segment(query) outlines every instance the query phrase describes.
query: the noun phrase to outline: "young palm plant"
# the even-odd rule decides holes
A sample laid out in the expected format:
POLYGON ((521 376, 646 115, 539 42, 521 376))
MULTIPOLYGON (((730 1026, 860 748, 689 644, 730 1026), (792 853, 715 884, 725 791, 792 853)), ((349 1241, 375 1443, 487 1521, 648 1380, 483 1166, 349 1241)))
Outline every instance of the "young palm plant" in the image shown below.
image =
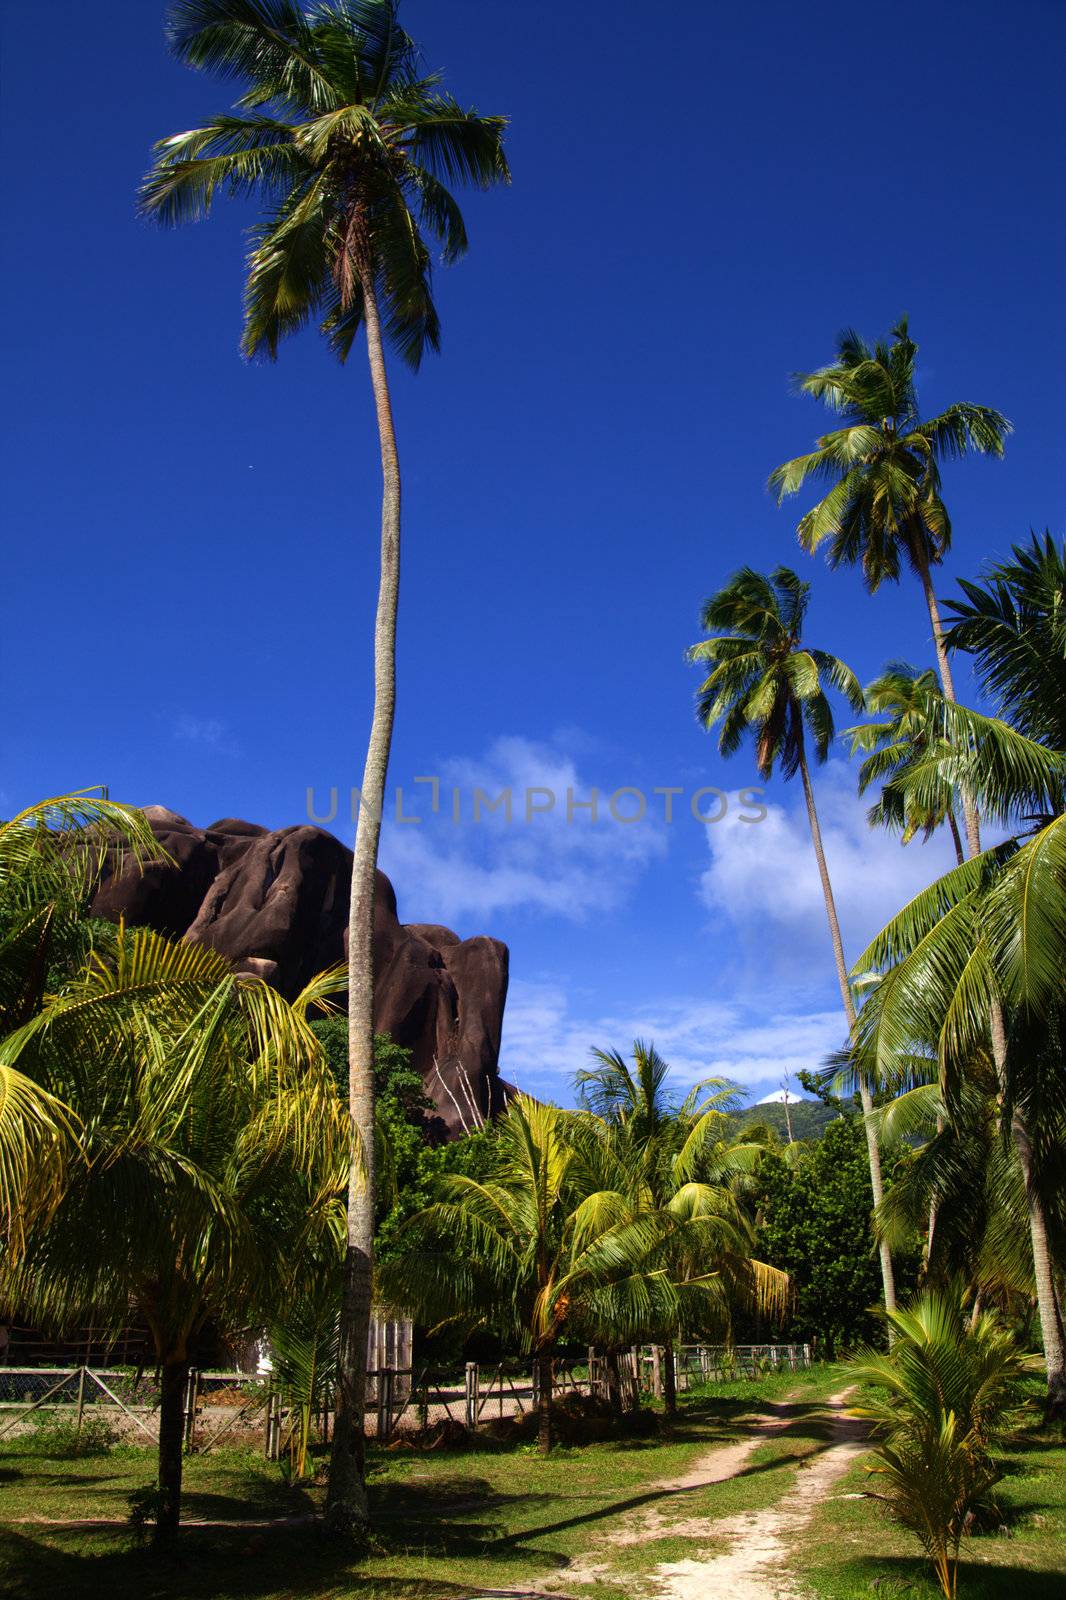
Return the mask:
POLYGON ((967 1321, 958 1293, 924 1293, 910 1308, 887 1315, 894 1332, 890 1354, 864 1351, 853 1368, 855 1377, 879 1390, 853 1409, 874 1423, 878 1464, 869 1470, 880 1486, 873 1493, 903 1525, 915 1533, 932 1562, 946 1600, 954 1600, 959 1552, 968 1517, 1001 1474, 990 1452, 996 1440, 1018 1415, 1022 1360, 1009 1335, 990 1312, 967 1321))
POLYGON ((304 1263, 331 1234, 339 1252, 344 1220, 339 1200, 349 1160, 349 1123, 307 1018, 344 984, 342 968, 320 976, 291 1004, 257 978, 235 974, 221 956, 205 947, 168 940, 147 929, 119 929, 112 958, 96 957, 47 1001, 35 1018, 0 1042, 0 1061, 18 1068, 71 1110, 79 1138, 58 1199, 46 1213, 29 1217, 20 1251, 0 1263, 0 1296, 46 1325, 121 1326, 133 1314, 151 1333, 161 1374, 158 1540, 172 1540, 180 1518, 183 1396, 196 1340, 209 1318, 234 1332, 266 1323, 279 1304, 299 1293, 304 1263))
POLYGON ((363 1410, 373 1265, 373 1005, 372 936, 375 870, 393 725, 400 548, 401 477, 385 357, 386 340, 413 369, 439 342, 439 321, 431 291, 430 237, 452 263, 468 248, 463 218, 448 185, 466 182, 482 189, 509 179, 503 144, 505 119, 462 108, 421 65, 415 45, 399 24, 397 0, 326 0, 302 6, 294 0, 175 0, 168 13, 168 41, 178 60, 242 85, 234 111, 161 141, 141 192, 142 210, 166 224, 206 215, 217 192, 254 196, 264 206, 264 218, 253 232, 245 292, 244 352, 276 356, 281 339, 315 319, 338 357, 344 362, 361 327, 365 330, 383 477, 379 589, 374 640, 374 700, 356 834, 349 924, 349 1055, 351 1116, 367 1157, 365 1172, 351 1184, 338 1402, 329 1493, 330 1525, 348 1532, 365 1525, 363 1410))
MULTIPOLYGON (((817 762, 826 761, 834 738, 834 720, 826 690, 837 690, 855 711, 864 709, 863 693, 853 672, 837 657, 803 644, 802 633, 810 587, 788 568, 778 567, 769 577, 744 568, 702 608, 701 625, 716 634, 692 647, 689 659, 712 667, 697 693, 697 717, 708 730, 720 723, 718 748, 725 757, 734 754, 746 734, 753 736, 759 775, 769 779, 778 763, 785 779, 800 775, 828 921, 841 998, 850 1033, 855 1028, 856 1012, 811 780, 808 736, 817 762)), ((865 1120, 872 1193, 876 1207, 883 1198, 884 1188, 869 1086, 862 1076, 859 1085, 865 1120)), ((894 1274, 889 1246, 881 1242, 880 1259, 885 1306, 895 1308, 894 1274)))
MULTIPOLYGON (((811 553, 827 541, 830 566, 860 566, 867 589, 872 593, 885 581, 897 581, 905 564, 919 576, 927 606, 944 695, 952 703, 956 697, 932 576, 951 545, 951 523, 941 495, 939 463, 973 452, 1001 456, 1012 425, 992 408, 959 401, 931 418, 920 417, 915 381, 916 347, 904 316, 887 339, 870 346, 852 329, 840 334, 835 361, 813 373, 797 375, 797 390, 823 402, 845 425, 819 438, 815 450, 776 467, 768 479, 780 502, 815 478, 832 483, 828 493, 800 520, 796 530, 802 547, 811 553)), ((965 807, 970 854, 979 853, 977 810, 968 801, 965 807)))

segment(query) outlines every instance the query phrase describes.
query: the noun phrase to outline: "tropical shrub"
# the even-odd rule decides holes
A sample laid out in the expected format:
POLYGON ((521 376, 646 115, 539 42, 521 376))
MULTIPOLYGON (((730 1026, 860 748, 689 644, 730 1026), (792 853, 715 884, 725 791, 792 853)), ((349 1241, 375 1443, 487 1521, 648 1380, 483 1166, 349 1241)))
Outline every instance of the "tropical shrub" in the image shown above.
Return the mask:
POLYGON ((868 1470, 879 1487, 870 1491, 900 1524, 916 1534, 932 1563, 945 1596, 952 1600, 956 1590, 960 1544, 972 1516, 1002 1473, 991 1452, 996 1441, 1020 1413, 1021 1355, 994 1313, 986 1312, 967 1321, 958 1288, 944 1293, 926 1292, 907 1310, 886 1314, 894 1337, 889 1353, 863 1352, 853 1367, 855 1377, 874 1388, 854 1410, 874 1423, 878 1463, 868 1470))

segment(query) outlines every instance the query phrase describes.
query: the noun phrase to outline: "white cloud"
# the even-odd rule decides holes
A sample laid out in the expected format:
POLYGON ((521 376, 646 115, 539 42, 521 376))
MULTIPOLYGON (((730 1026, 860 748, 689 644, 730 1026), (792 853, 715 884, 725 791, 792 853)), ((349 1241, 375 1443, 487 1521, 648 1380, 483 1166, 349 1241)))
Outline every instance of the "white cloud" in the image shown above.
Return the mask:
MULTIPOLYGON (((802 796, 791 807, 769 804, 766 818, 757 824, 743 823, 733 806, 721 823, 707 829, 711 861, 699 880, 702 898, 711 910, 726 917, 741 936, 755 939, 771 964, 782 962, 781 969, 810 961, 812 950, 830 960, 824 901, 802 796)), ((815 774, 814 785, 826 857, 847 954, 853 960, 892 915, 927 884, 956 863, 950 842, 945 836, 901 846, 898 837, 867 825, 867 801, 856 797, 854 768, 833 760, 815 774)))
MULTIPOLYGON (((514 736, 498 739, 480 758, 458 758, 444 764, 439 774, 439 812, 431 813, 432 793, 429 784, 410 785, 403 794, 404 814, 421 816, 420 823, 386 822, 381 863, 403 893, 411 884, 422 920, 490 917, 501 909, 529 909, 577 921, 612 910, 626 899, 648 864, 666 851, 667 837, 660 817, 625 823, 612 819, 607 802, 612 788, 600 785, 595 821, 588 807, 596 781, 578 770, 571 753, 514 736), (505 791, 512 797, 509 821, 502 806, 492 812, 487 805, 505 791), (475 791, 484 796, 475 815, 475 791)), ((619 800, 616 809, 623 814, 626 802, 619 800)))
POLYGON ((199 745, 224 752, 229 753, 229 742, 227 738, 227 724, 212 718, 198 718, 184 712, 176 718, 173 728, 173 736, 181 742, 199 745))
POLYGON ((682 1090, 706 1076, 724 1077, 751 1089, 778 1084, 784 1073, 817 1068, 842 1043, 846 1028, 840 1009, 805 1011, 769 1006, 758 1000, 713 1001, 694 997, 663 998, 640 1008, 622 1008, 585 1014, 573 1011, 562 983, 517 981, 511 986, 505 1015, 500 1073, 529 1091, 565 1100, 570 1098, 573 1073, 589 1064, 589 1050, 594 1046, 628 1052, 635 1037, 651 1041, 672 1067, 674 1085, 682 1090))

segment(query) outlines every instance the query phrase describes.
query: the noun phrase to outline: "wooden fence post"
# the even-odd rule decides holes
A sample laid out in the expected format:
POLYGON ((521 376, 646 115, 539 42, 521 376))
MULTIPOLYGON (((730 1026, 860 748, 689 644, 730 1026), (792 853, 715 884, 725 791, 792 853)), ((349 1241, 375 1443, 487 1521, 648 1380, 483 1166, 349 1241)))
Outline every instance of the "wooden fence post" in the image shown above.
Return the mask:
POLYGON ((651 1349, 651 1373, 652 1393, 655 1398, 662 1398, 661 1347, 657 1344, 652 1344, 651 1349))
POLYGON ((84 1364, 79 1368, 77 1397, 76 1430, 79 1441, 82 1429, 85 1395, 86 1368, 84 1364))
POLYGON ((194 1447, 196 1406, 198 1387, 198 1371, 195 1367, 191 1367, 188 1372, 186 1387, 184 1423, 184 1443, 186 1452, 191 1453, 194 1447))
POLYGON ((468 1430, 472 1431, 476 1429, 478 1422, 479 1381, 479 1368, 477 1363, 467 1362, 465 1369, 465 1425, 468 1430))
POLYGON ((377 1439, 386 1440, 391 1432, 392 1408, 392 1400, 394 1369, 386 1367, 379 1370, 377 1402, 377 1439))

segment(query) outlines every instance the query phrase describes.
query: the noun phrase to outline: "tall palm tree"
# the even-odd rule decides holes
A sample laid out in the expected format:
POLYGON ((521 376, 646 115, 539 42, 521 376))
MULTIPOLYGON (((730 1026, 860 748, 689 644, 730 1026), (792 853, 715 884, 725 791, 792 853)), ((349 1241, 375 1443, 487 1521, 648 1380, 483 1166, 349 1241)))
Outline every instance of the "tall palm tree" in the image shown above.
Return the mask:
POLYGON ((917 805, 913 792, 908 792, 906 778, 919 762, 951 753, 934 712, 939 695, 935 676, 930 670, 920 671, 903 663, 894 663, 864 689, 867 710, 886 717, 886 721, 865 723, 846 730, 851 740, 852 755, 865 754, 857 779, 860 796, 876 783, 882 784, 880 796, 867 815, 871 825, 888 827, 900 832, 905 845, 920 831, 926 841, 945 822, 949 828, 959 864, 966 858, 955 812, 955 792, 943 782, 932 804, 917 805))
MULTIPOLYGON (((720 723, 718 747, 723 756, 733 755, 747 733, 754 739, 758 772, 768 780, 778 763, 785 779, 801 776, 812 842, 822 887, 840 993, 850 1033, 855 1027, 856 1011, 811 780, 808 736, 817 762, 826 761, 834 738, 834 720, 826 690, 837 690, 856 712, 864 708, 863 692, 853 672, 834 655, 803 645, 802 634, 810 587, 782 565, 768 577, 744 567, 702 608, 701 625, 716 635, 691 647, 689 659, 713 667, 697 692, 697 717, 708 730, 720 723)), ((874 1205, 880 1205, 884 1190, 870 1090, 864 1077, 859 1077, 874 1205)), ((885 1306, 895 1307, 895 1287, 890 1248, 883 1240, 879 1248, 885 1306)))
POLYGON ((506 119, 462 108, 421 65, 415 45, 398 23, 398 0, 327 0, 302 6, 294 0, 176 0, 168 12, 168 42, 180 61, 242 84, 234 111, 161 141, 141 192, 142 210, 166 224, 206 215, 217 190, 259 198, 265 217, 253 232, 245 292, 244 352, 276 356, 281 339, 316 319, 335 354, 344 362, 361 326, 365 329, 383 478, 379 588, 374 640, 374 701, 356 834, 349 921, 349 1065, 351 1118, 367 1155, 366 1174, 351 1184, 338 1402, 329 1493, 329 1521, 340 1531, 365 1524, 363 1412, 373 1261, 373 1131, 374 1123, 372 939, 374 883, 395 703, 395 652, 400 560, 400 467, 385 360, 386 339, 407 364, 417 369, 426 347, 439 347, 439 319, 431 294, 429 234, 450 263, 466 252, 467 238, 461 213, 447 185, 465 181, 483 189, 509 178, 502 142, 506 119))
POLYGON ((61 1194, 48 1213, 29 1217, 19 1253, 0 1262, 0 1296, 46 1324, 121 1326, 132 1313, 150 1329, 161 1374, 158 1539, 170 1540, 180 1516, 183 1395, 197 1337, 209 1318, 234 1331, 265 1322, 299 1291, 304 1263, 331 1233, 338 1255, 345 1222, 339 1201, 348 1162, 348 1120, 307 1016, 344 985, 343 968, 319 976, 291 1005, 260 979, 235 973, 217 952, 138 929, 121 928, 110 961, 96 956, 55 994, 29 1023, 0 1041, 0 1056, 73 1111, 78 1127, 77 1159, 68 1162, 61 1194))
MULTIPOLYGON (((886 580, 897 581, 905 564, 920 578, 928 611, 944 695, 952 703, 956 697, 932 575, 951 545, 951 523, 941 495, 939 463, 973 452, 1001 456, 1011 423, 992 408, 959 401, 928 420, 920 416, 915 380, 917 350, 904 316, 886 339, 870 346, 852 329, 839 335, 835 361, 813 373, 797 375, 798 391, 816 398, 843 419, 844 425, 818 439, 816 450, 776 467, 768 479, 780 502, 813 478, 831 482, 831 489, 800 521, 796 529, 801 545, 811 553, 828 540, 831 567, 859 565, 870 593, 886 580)), ((965 808, 970 854, 980 851, 977 813, 969 802, 965 808)))

